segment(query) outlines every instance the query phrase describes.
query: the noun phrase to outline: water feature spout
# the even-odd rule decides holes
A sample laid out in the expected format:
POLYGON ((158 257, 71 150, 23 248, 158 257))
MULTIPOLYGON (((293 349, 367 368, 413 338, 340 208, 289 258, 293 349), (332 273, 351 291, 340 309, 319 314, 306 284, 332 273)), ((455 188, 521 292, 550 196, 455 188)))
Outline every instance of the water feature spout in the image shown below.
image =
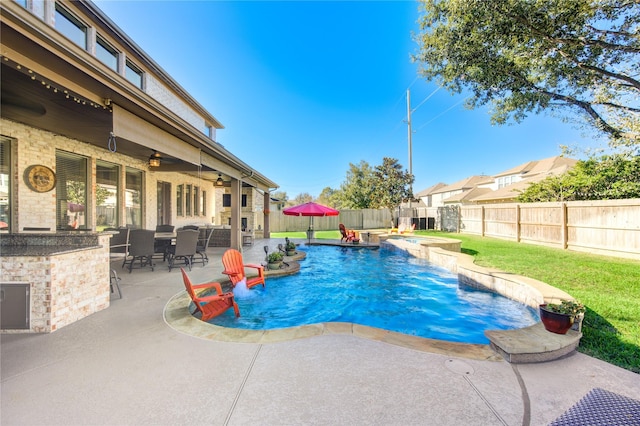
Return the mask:
POLYGON ((252 297, 254 296, 254 292, 248 288, 246 278, 237 283, 234 287, 233 291, 235 299, 242 299, 252 297))

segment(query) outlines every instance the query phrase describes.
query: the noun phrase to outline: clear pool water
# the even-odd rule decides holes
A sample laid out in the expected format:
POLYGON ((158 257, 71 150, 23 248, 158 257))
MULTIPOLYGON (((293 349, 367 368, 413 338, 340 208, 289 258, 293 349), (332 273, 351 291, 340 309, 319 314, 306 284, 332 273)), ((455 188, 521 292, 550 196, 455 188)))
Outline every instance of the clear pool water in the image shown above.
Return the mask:
POLYGON ((283 277, 267 277, 266 288, 256 287, 250 290, 236 290, 236 299, 242 316, 236 319, 231 310, 209 322, 226 327, 265 330, 327 322, 349 322, 434 339, 468 343, 488 343, 483 331, 490 329, 508 329, 526 327, 538 321, 537 312, 529 307, 493 293, 476 290, 458 284, 457 276, 445 269, 433 266, 425 260, 413 257, 402 251, 382 249, 376 250, 325 246, 304 247, 308 257, 301 262, 300 273, 283 277))

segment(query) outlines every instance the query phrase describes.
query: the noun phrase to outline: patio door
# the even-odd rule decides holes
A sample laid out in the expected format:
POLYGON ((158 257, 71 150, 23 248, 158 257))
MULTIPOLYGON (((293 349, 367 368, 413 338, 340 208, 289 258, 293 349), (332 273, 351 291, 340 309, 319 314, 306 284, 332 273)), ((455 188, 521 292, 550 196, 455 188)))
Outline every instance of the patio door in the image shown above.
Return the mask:
POLYGON ((160 225, 167 224, 171 224, 171 183, 158 181, 157 186, 157 224, 160 225))

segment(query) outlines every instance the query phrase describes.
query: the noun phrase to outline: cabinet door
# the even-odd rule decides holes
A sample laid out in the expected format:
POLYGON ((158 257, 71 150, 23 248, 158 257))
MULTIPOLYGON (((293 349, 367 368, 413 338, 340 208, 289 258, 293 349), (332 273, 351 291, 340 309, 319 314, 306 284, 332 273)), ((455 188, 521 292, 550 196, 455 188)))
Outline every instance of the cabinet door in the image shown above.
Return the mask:
POLYGON ((28 283, 20 284, 0 284, 0 329, 4 330, 19 329, 30 329, 29 321, 30 305, 29 289, 30 287, 28 283))

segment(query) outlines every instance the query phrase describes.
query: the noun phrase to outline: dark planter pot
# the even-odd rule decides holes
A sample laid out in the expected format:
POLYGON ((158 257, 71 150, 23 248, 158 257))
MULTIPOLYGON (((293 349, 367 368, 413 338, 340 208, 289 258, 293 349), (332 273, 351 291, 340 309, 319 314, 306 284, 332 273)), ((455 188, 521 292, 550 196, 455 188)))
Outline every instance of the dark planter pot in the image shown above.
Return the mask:
POLYGON ((546 304, 542 304, 539 309, 540 313, 540 317, 543 324, 546 330, 558 334, 566 334, 567 332, 572 326, 574 322, 574 317, 570 315, 553 312, 545 309, 546 304))

